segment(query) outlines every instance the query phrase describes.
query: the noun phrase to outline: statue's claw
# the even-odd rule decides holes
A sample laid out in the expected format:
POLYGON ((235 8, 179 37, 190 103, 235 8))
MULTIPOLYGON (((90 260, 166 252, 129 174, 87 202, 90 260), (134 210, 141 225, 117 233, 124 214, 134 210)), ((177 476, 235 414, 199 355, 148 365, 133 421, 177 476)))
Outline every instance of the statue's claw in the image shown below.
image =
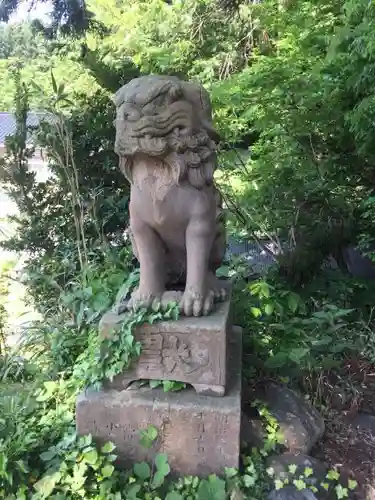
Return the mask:
POLYGON ((210 290, 207 294, 203 294, 190 289, 186 289, 184 293, 180 302, 180 312, 184 315, 190 317, 192 316, 197 317, 209 315, 213 309, 214 297, 213 293, 210 290))
POLYGON ((160 293, 143 292, 140 290, 136 290, 132 295, 126 306, 128 310, 136 311, 143 308, 147 309, 160 303, 162 298, 162 294, 160 293))
POLYGON ((214 274, 213 274, 209 276, 208 281, 208 287, 212 294, 213 294, 215 302, 221 302, 226 300, 227 296, 227 289, 223 286, 223 282, 218 279, 214 274))

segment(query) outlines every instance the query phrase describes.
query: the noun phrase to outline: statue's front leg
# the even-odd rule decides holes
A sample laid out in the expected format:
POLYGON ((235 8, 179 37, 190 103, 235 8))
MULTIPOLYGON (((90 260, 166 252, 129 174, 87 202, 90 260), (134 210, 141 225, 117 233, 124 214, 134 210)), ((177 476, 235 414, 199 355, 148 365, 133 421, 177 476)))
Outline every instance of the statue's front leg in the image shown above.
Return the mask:
POLYGON ((208 273, 209 259, 214 237, 214 221, 209 218, 193 218, 190 222, 187 228, 186 233, 187 273, 185 290, 180 303, 180 307, 181 313, 187 316, 197 316, 207 315, 212 311, 214 298, 208 282, 208 273))
POLYGON ((165 271, 165 253, 163 244, 159 236, 153 228, 136 215, 131 215, 130 225, 134 242, 137 249, 138 258, 140 265, 140 281, 138 289, 132 295, 127 307, 134 309, 138 309, 142 307, 150 307, 154 301, 160 302, 165 288, 165 282, 166 278, 165 271))

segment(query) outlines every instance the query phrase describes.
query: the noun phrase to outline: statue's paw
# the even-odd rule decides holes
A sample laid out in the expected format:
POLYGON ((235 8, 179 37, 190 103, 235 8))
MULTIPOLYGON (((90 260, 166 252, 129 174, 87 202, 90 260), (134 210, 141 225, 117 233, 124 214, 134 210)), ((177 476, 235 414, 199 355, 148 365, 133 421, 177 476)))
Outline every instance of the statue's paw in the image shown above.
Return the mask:
POLYGON ((162 294, 148 292, 144 292, 140 290, 136 290, 132 295, 130 299, 126 305, 127 309, 130 310, 136 311, 143 308, 147 309, 151 307, 160 303, 161 302, 162 294))
POLYGON ((193 316, 196 317, 205 316, 211 313, 213 308, 214 300, 214 294, 210 291, 205 294, 189 289, 186 289, 184 293, 180 302, 180 312, 184 315, 189 317, 193 316))
POLYGON ((208 285, 210 290, 214 297, 214 301, 217 302, 221 302, 226 300, 228 294, 227 289, 223 286, 223 282, 216 277, 216 276, 213 275, 209 277, 208 285))

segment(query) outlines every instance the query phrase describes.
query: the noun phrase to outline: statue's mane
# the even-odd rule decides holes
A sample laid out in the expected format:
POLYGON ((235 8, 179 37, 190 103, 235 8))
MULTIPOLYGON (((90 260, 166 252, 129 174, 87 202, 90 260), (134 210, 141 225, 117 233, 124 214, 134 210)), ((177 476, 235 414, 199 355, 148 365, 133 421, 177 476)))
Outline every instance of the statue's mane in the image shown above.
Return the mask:
POLYGON ((135 79, 120 89, 114 96, 114 102, 117 108, 116 131, 116 151, 120 157, 120 167, 125 176, 132 182, 132 169, 138 153, 160 159, 171 168, 177 183, 187 182, 198 188, 212 184, 214 171, 216 167, 216 144, 218 136, 212 125, 211 107, 207 92, 198 85, 171 77, 154 76, 135 79))

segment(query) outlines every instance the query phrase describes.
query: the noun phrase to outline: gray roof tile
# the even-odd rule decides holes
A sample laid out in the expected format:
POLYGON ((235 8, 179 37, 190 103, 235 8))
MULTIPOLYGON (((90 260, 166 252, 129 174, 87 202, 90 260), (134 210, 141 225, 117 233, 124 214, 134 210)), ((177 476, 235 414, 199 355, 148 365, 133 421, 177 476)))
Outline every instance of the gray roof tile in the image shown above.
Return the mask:
MULTIPOLYGON (((0 112, 0 145, 4 145, 6 137, 15 133, 16 127, 16 122, 14 114, 6 112, 0 112)), ((53 115, 45 113, 37 112, 29 112, 27 119, 27 125, 32 127, 37 126, 43 119, 49 121, 53 121, 53 115)), ((29 136, 28 143, 30 140, 29 136)))

